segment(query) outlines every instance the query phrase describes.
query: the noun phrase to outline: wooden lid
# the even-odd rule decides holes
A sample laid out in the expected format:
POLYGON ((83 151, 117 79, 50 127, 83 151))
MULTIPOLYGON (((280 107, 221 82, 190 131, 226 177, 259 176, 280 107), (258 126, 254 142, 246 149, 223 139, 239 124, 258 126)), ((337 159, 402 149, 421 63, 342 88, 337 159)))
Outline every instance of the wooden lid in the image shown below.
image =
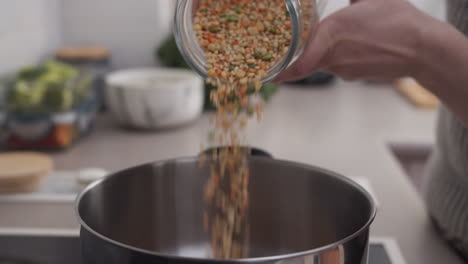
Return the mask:
POLYGON ((26 183, 30 180, 35 180, 39 177, 42 177, 49 173, 53 168, 53 161, 48 155, 32 152, 11 152, 0 154, 0 186, 16 185, 26 183))
POLYGON ((110 54, 109 50, 103 47, 95 46, 67 46, 57 50, 56 55, 57 59, 70 60, 100 60, 108 58, 110 54))
POLYGON ((29 181, 20 182, 13 184, 0 184, 0 194, 18 193, 31 192, 35 191, 39 187, 43 180, 45 174, 41 174, 43 175, 38 175, 29 179, 27 180, 29 181))

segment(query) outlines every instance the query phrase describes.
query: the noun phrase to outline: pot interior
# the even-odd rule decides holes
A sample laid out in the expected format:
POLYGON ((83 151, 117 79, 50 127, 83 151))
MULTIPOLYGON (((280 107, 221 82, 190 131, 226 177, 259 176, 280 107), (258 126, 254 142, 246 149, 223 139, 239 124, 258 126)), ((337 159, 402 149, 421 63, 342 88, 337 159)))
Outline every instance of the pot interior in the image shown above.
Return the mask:
MULTIPOLYGON (((205 207, 203 200, 203 188, 209 176, 209 168, 199 168, 197 158, 181 159, 144 165, 116 173, 84 192, 79 200, 77 209, 84 228, 98 233, 111 241, 116 241, 134 248, 142 249, 165 255, 198 258, 207 257, 211 251, 209 234, 203 230, 203 214, 205 207)), ((251 157, 249 161, 250 167, 250 205, 248 215, 250 226, 249 258, 275 256, 311 250, 329 245, 350 237, 369 225, 375 214, 375 208, 367 193, 345 178, 319 168, 278 160, 251 157)))

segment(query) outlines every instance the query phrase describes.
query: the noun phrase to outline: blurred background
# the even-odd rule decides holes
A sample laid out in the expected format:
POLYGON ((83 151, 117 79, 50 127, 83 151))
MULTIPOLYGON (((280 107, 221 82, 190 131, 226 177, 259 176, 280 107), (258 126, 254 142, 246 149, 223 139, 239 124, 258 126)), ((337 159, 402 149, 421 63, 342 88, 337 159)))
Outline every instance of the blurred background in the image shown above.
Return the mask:
MULTIPOLYGON (((207 99, 211 87, 189 70, 180 55, 172 37, 173 15, 176 0, 1 0, 0 5, 0 227, 23 228, 75 228, 77 224, 73 211, 73 202, 78 192, 90 183, 118 170, 157 160, 196 155, 207 146, 209 118, 206 112, 214 110, 207 99)), ((374 190, 383 207, 382 218, 388 217, 388 221, 376 222, 376 234, 396 236, 404 246, 411 263, 425 263, 425 249, 412 247, 423 242, 438 243, 424 237, 415 242, 417 227, 422 219, 411 215, 423 207, 419 199, 424 165, 433 149, 438 100, 410 77, 390 83, 346 82, 329 74, 317 73, 296 83, 263 85, 261 92, 268 104, 261 122, 252 122, 247 131, 247 142, 270 153, 276 158, 292 160, 328 168, 351 177, 360 177, 374 190), (399 230, 390 219, 399 214, 411 230, 399 230), (400 208, 401 203, 407 206, 405 211, 400 208)), ((410 0, 420 9, 441 20, 445 18, 445 0, 410 0)), ((347 0, 328 0, 325 16, 349 4, 347 0)))
MULTIPOLYGON (((20 150, 45 152, 53 161, 52 170, 79 170, 91 167, 99 168, 100 174, 159 159, 196 154, 205 145, 209 119, 202 112, 214 110, 207 97, 212 88, 190 71, 179 53, 172 35, 175 0, 17 0, 19 1, 0 1, 0 145, 5 153, 20 150), (132 155, 123 150, 135 149, 132 155)), ((263 98, 269 103, 264 122, 254 122, 247 133, 249 142, 285 157, 305 162, 330 163, 334 154, 325 146, 329 139, 320 140, 324 135, 340 139, 350 147, 353 140, 367 140, 393 131, 400 138, 414 137, 418 139, 394 143, 392 149, 404 168, 411 171, 412 181, 419 187, 424 163, 430 153, 438 100, 409 77, 390 84, 381 84, 361 82, 345 82, 329 74, 316 73, 306 79, 285 85, 265 84, 261 91, 263 98), (297 119, 296 138, 285 147, 276 140, 286 133, 284 124, 291 116, 297 119), (310 145, 319 151, 321 143, 324 151, 304 156, 304 146, 310 145), (394 119, 397 125, 386 123, 372 123, 381 119, 383 114, 390 120, 394 119), (328 135, 321 131, 336 131, 328 135)), ((435 17, 444 21, 445 0, 411 0, 417 7, 435 17)), ((347 0, 329 0, 323 17, 349 4, 347 0)))
POLYGON ((111 49, 113 56, 112 67, 121 68, 148 66, 155 64, 152 55, 154 47, 164 39, 171 30, 173 11, 175 1, 167 0, 143 0, 136 3, 131 1, 117 1, 105 0, 95 1, 87 0, 83 1, 63 0, 22 0, 18 1, 1 1, 1 35, 2 45, 0 50, 1 58, 9 58, 8 61, 2 60, 0 67, 0 72, 8 72, 13 71, 24 65, 34 63, 46 57, 54 54, 55 50, 65 45, 101 45, 111 49))
MULTIPOLYGON (((0 60, 0 73, 11 72, 27 64, 35 63, 44 58, 53 54, 55 50, 64 45, 101 45, 110 49, 112 53, 112 67, 117 68, 122 68, 148 66, 158 64, 153 60, 152 53, 156 45, 160 44, 170 31, 172 22, 172 12, 176 1, 170 0, 141 0, 137 2, 121 0, 114 1, 110 0, 83 0, 79 1, 67 0, 20 0, 16 1, 2 1, 0 10, 1 14, 0 33, 1 44, 0 58, 9 58, 0 60)), ((411 0, 414 4, 436 17, 443 19, 445 12, 445 1, 435 0, 411 0)), ((334 0, 328 2, 326 15, 346 5, 348 0, 334 0)))

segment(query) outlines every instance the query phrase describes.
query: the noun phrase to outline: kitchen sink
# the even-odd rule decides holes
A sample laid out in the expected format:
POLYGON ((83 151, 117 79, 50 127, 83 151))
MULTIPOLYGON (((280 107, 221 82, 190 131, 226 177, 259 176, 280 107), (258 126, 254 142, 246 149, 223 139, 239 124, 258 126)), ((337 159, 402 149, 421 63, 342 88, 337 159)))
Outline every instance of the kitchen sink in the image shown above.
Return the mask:
POLYGON ((425 172, 425 168, 431 154, 433 150, 433 143, 420 143, 396 142, 392 142, 388 144, 389 148, 394 156, 400 164, 411 181, 419 192, 423 191, 422 190, 423 182, 425 172))

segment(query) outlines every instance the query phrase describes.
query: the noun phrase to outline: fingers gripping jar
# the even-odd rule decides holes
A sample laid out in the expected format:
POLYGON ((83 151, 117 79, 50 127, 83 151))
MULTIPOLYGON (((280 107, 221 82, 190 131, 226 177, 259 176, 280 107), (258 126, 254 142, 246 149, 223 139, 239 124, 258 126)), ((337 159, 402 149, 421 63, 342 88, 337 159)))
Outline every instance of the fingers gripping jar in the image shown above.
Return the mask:
MULTIPOLYGON (((284 0, 291 24, 290 32, 291 36, 290 44, 283 57, 267 70, 267 73, 260 82, 266 83, 271 81, 279 74, 287 68, 301 56, 307 43, 311 39, 320 19, 321 15, 327 0, 284 0)), ((200 0, 177 0, 176 7, 174 33, 179 50, 189 66, 204 78, 208 78, 208 64, 206 60, 204 51, 198 42, 194 32, 193 21, 200 0)), ((222 2, 228 0, 218 0, 222 2)))

